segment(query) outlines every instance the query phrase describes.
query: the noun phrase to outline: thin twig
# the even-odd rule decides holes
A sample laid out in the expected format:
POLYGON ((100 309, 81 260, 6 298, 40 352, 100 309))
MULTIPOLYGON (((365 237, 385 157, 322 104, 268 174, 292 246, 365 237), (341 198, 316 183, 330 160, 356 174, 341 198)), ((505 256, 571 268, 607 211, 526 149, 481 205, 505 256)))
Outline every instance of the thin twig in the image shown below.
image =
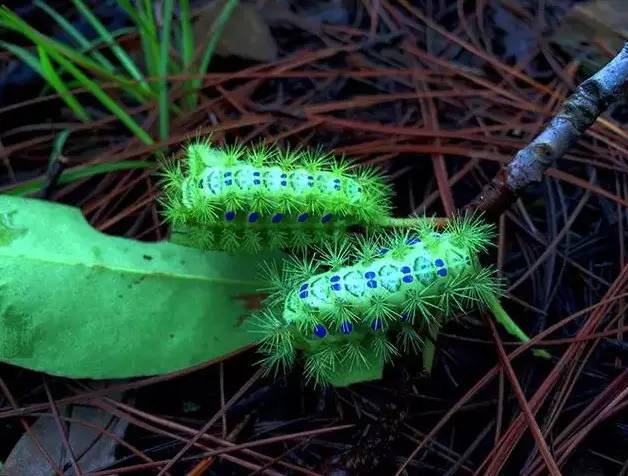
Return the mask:
MULTIPOLYGON (((63 472, 56 464, 54 460, 42 443, 36 433, 32 429, 25 418, 21 417, 19 420, 25 432, 25 434, 29 436, 41 454, 43 455, 51 469, 56 475, 63 476, 63 472)), ((17 402, 2 378, 0 376, 0 390, 4 395, 6 399, 14 409, 19 408, 17 402)))
POLYGON ((545 440, 538 424, 530 408, 519 382, 506 353, 494 323, 489 317, 486 320, 491 331, 496 347, 502 369, 510 381, 512 388, 524 414, 528 426, 538 447, 549 473, 553 476, 560 476, 561 474, 557 464, 545 440))
POLYGON ((260 368, 231 398, 197 433, 159 472, 158 476, 162 475, 181 459, 186 452, 199 440, 201 436, 207 432, 211 427, 222 415, 229 408, 238 400, 239 400, 246 391, 262 376, 264 369, 260 368))
MULTIPOLYGON (((217 458, 215 456, 211 456, 200 461, 186 476, 202 476, 211 466, 217 458)), ((234 430, 227 435, 223 435, 223 438, 227 441, 234 442, 235 440, 246 426, 247 426, 251 419, 253 414, 251 413, 246 415, 245 415, 244 419, 234 428, 234 430)), ((224 406, 224 402, 222 402, 222 406, 224 406)))
POLYGON ((543 131, 524 148, 518 152, 512 162, 502 168, 495 177, 465 209, 482 211, 487 219, 495 220, 509 207, 524 190, 543 179, 545 172, 554 162, 565 154, 597 119, 599 115, 624 92, 628 84, 628 42, 621 51, 602 69, 579 85, 574 92, 563 104, 560 110, 543 131))
POLYGON ((43 386, 49 402, 52 414, 58 429, 62 443, 72 464, 74 471, 77 476, 82 476, 82 472, 71 444, 69 440, 69 430, 61 419, 59 411, 55 403, 45 378, 43 380, 43 386))

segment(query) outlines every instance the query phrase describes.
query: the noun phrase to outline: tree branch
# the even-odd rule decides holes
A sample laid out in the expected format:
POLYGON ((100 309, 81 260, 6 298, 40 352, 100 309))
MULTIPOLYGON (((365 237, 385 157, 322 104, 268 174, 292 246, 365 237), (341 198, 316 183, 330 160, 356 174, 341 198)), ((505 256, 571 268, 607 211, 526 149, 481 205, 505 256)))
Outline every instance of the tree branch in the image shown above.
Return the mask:
POLYGON ((566 99, 560 110, 545 129, 524 148, 519 151, 511 162, 500 170, 495 177, 465 209, 471 211, 481 211, 488 220, 496 220, 517 199, 518 195, 531 185, 541 181, 546 170, 572 146, 596 120, 601 113, 622 94, 628 85, 628 42, 621 51, 602 69, 579 85, 571 96, 566 99))

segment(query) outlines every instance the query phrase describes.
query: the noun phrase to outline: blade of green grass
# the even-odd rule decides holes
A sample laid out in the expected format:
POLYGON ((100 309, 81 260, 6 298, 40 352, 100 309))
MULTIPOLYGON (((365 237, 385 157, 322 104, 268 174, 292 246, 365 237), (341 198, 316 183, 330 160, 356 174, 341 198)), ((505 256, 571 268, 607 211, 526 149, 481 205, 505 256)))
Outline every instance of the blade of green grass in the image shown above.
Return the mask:
MULTIPOLYGON (((156 24, 154 16, 153 6, 154 8, 153 1, 151 0, 143 0, 144 10, 147 18, 150 23, 154 25, 156 24)), ((138 7, 139 5, 139 0, 138 1, 138 7)))
MULTIPOLYGON (((212 34, 204 52, 198 72, 201 75, 205 75, 207 71, 212 58, 226 24, 240 0, 228 0, 214 23, 212 30, 212 34)), ((202 78, 192 80, 192 87, 191 96, 192 94, 191 105, 197 105, 199 91, 202 84, 202 78)))
POLYGON ((41 66, 37 57, 32 54, 27 50, 19 46, 8 43, 0 40, 0 48, 7 50, 30 67, 32 69, 43 77, 41 66))
MULTIPOLYGON (((135 27, 124 27, 110 31, 112 38, 116 39, 121 36, 132 34, 137 32, 135 27)), ((96 38, 90 42, 87 46, 86 51, 90 52, 96 48, 106 44, 104 40, 100 38, 96 38)), ((85 52, 85 49, 80 51, 85 52)))
POLYGON ((131 4, 129 0, 117 0, 118 5, 127 12, 134 22, 139 33, 143 51, 145 64, 148 76, 157 77, 159 72, 158 70, 159 56, 158 52, 159 48, 159 42, 157 36, 156 28, 150 17, 145 14, 139 1, 136 6, 131 4))
POLYGON ((159 123, 160 137, 162 141, 168 140, 169 130, 169 89, 167 80, 169 59, 169 52, 171 29, 171 25, 174 5, 172 0, 165 0, 163 4, 162 29, 160 48, 159 79, 159 123))
POLYGON ((58 53, 66 57, 76 64, 88 70, 97 75, 102 77, 123 88, 126 93, 131 95, 136 98, 139 102, 143 102, 147 97, 155 97, 154 93, 147 94, 134 82, 117 74, 112 74, 98 64, 76 50, 40 33, 29 25, 5 6, 0 6, 0 26, 9 29, 26 37, 35 44, 41 44, 46 50, 51 57, 53 51, 58 53))
POLYGON ((51 52, 55 60, 80 82, 82 83, 83 87, 92 93, 101 103, 105 107, 113 114, 134 134, 144 143, 148 145, 155 143, 143 128, 141 128, 133 118, 108 95, 102 89, 99 85, 86 76, 68 60, 61 55, 55 52, 51 52))
MULTIPOLYGON (((194 42, 192 29, 191 12, 189 2, 189 0, 180 0, 179 4, 180 16, 181 43, 182 61, 182 73, 192 73, 191 69, 194 55, 194 42)), ((192 89, 192 83, 190 80, 186 80, 183 85, 184 93, 184 105, 190 109, 194 107, 193 101, 194 97, 187 93, 192 89)))
MULTIPOLYGON (((59 13, 45 3, 39 0, 35 0, 35 5, 47 13, 80 47, 82 51, 87 51, 91 50, 93 46, 88 39, 59 13)), ((115 69, 111 62, 103 55, 98 51, 91 51, 92 57, 104 68, 113 74, 115 69)))
POLYGON ((138 9, 128 0, 116 0, 116 2, 120 8, 121 8, 126 12, 137 26, 141 21, 141 20, 138 14, 138 9))
MULTIPOLYGON (((155 143, 150 136, 116 103, 105 93, 99 85, 90 79, 83 73, 69 60, 60 52, 51 47, 47 52, 50 56, 73 76, 89 91, 132 132, 143 142, 148 145, 155 143)), ((46 49, 48 39, 24 23, 25 26, 24 31, 28 33, 28 37, 39 47, 46 49)), ((5 7, 0 10, 0 17, 9 15, 9 19, 15 20, 16 16, 5 7)), ((23 23, 18 17, 16 23, 19 25, 23 23)), ((10 25, 15 27, 15 24, 10 25)))
MULTIPOLYGON (((115 30, 111 32, 112 36, 116 37, 117 35, 121 35, 129 31, 136 32, 136 28, 125 28, 121 29, 115 30)), ((171 103, 170 107, 173 113, 180 114, 182 109, 175 103, 171 103)), ((168 70, 176 69, 176 64, 171 55, 168 65, 168 70)), ((154 76, 156 81, 160 80, 159 79, 159 72, 158 69, 156 75, 154 76)), ((155 42, 155 48, 159 48, 159 42, 155 42)), ((96 40, 94 45, 100 43, 101 40, 96 40)), ((147 78, 147 82, 150 79, 152 82, 153 78, 147 78)))
POLYGON ((88 122, 92 119, 89 115, 70 91, 62 79, 57 73, 44 48, 37 46, 42 71, 42 75, 46 80, 57 92, 63 100, 78 118, 83 122, 88 122))
POLYGON ((48 165, 45 175, 45 179, 41 192, 37 194, 37 198, 48 198, 53 188, 58 184, 58 180, 65 167, 65 161, 60 160, 66 141, 71 133, 71 129, 67 128, 64 129, 56 135, 54 140, 52 150, 49 156, 48 165))
POLYGON ((62 153, 66 142, 68 138, 72 131, 69 129, 64 129, 58 134, 56 136, 53 142, 53 145, 51 153, 49 157, 49 164, 58 159, 58 158, 62 153))
POLYGON ((95 16, 82 0, 71 0, 75 6, 92 26, 105 42, 132 78, 139 82, 141 88, 150 93, 150 85, 145 81, 144 77, 131 58, 127 54, 118 44, 106 28, 95 16))
POLYGON ((136 4, 138 9, 144 17, 147 28, 147 35, 150 35, 150 45, 152 56, 153 66, 152 75, 158 78, 159 72, 159 40, 157 30, 158 26, 155 18, 153 9, 154 7, 152 0, 144 0, 142 5, 139 0, 136 0, 136 4))
MULTIPOLYGON (((141 161, 123 161, 121 162, 106 164, 98 164, 81 168, 69 169, 63 172, 56 183, 60 184, 67 184, 85 178, 100 174, 124 170, 140 169, 156 167, 155 162, 141 161)), ((25 195, 39 191, 45 183, 45 178, 38 178, 25 183, 19 184, 3 192, 8 195, 25 195)))
POLYGON ((89 115, 81 106, 71 93, 66 83, 61 80, 52 66, 44 50, 38 49, 40 55, 39 59, 24 48, 2 41, 0 41, 0 48, 7 50, 30 67, 47 81, 49 86, 56 90, 60 96, 73 111, 79 119, 85 122, 90 120, 89 115))
MULTIPOLYGON (((0 6, 0 26, 14 31, 28 38, 34 43, 39 39, 45 42, 48 50, 53 49, 66 56, 74 62, 103 76, 113 80, 120 79, 114 74, 109 73, 99 65, 75 50, 52 38, 42 34, 33 28, 5 6, 0 6)), ((131 81, 126 80, 123 84, 128 85, 133 85, 131 81)))
POLYGON ((179 4, 180 14, 181 43, 182 59, 184 71, 188 72, 193 60, 194 49, 192 29, 191 14, 189 0, 180 0, 179 4))

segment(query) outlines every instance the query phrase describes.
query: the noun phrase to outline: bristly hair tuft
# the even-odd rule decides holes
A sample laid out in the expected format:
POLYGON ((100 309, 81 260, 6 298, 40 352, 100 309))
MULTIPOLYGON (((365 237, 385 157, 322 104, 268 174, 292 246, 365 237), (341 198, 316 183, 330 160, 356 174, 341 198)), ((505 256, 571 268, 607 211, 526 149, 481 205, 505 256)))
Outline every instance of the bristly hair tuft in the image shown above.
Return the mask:
POLYGON ((263 365, 270 371, 277 373, 280 371, 285 371, 292 366, 296 356, 296 350, 293 344, 293 339, 292 332, 286 324, 271 312, 265 311, 253 315, 251 322, 251 332, 259 334, 261 338, 260 351, 265 357, 262 360, 263 365))
POLYGON ((395 346, 387 337, 385 333, 381 332, 380 333, 373 335, 370 340, 370 344, 376 356, 384 362, 388 363, 392 361, 393 357, 399 356, 399 352, 395 346))
POLYGON ((251 146, 248 153, 248 157, 249 161, 253 166, 258 167, 264 166, 273 163, 278 150, 274 147, 272 147, 260 140, 258 143, 251 146))
POLYGON ((351 168, 351 162, 347 159, 345 155, 342 156, 335 160, 330 162, 330 170, 334 173, 339 175, 343 175, 347 176, 351 168))
POLYGON ((319 245, 315 245, 314 249, 320 257, 320 263, 332 270, 338 269, 349 262, 353 249, 349 240, 339 235, 335 235, 328 240, 319 245))
POLYGON ((397 336, 397 340, 398 344, 403 352, 407 354, 414 353, 419 353, 423 346, 424 342, 420 335, 412 325, 406 324, 402 325, 397 336))
POLYGON ((323 148, 319 145, 314 149, 306 149, 302 151, 301 158, 301 166, 310 172, 314 173, 323 170, 328 170, 333 162, 333 158, 331 154, 324 152, 323 148))
POLYGON ((226 165, 236 165, 240 159, 244 156, 247 151, 244 145, 236 142, 230 145, 226 145, 223 150, 225 157, 225 161, 226 165))
POLYGON ((453 217, 448 220, 447 225, 444 231, 450 234, 452 242, 456 245, 467 249, 473 254, 486 252, 489 246, 494 245, 495 226, 482 219, 480 214, 475 212, 469 212, 466 214, 453 217))
POLYGON ((357 235, 352 241, 352 250, 351 254, 359 261, 365 264, 371 263, 376 259, 381 256, 380 245, 380 241, 378 237, 372 234, 370 235, 357 235))
POLYGON ((336 298, 335 304, 332 308, 324 310, 321 314, 322 320, 329 325, 338 328, 344 323, 348 323, 355 324, 359 322, 360 318, 354 304, 347 300, 340 298, 336 298))
POLYGON ((406 315, 413 325, 416 321, 418 315, 424 322, 436 322, 437 318, 441 314, 440 301, 440 293, 436 282, 432 282, 427 286, 420 289, 415 288, 406 292, 402 313, 406 315))
POLYGON ((348 370, 352 371, 359 368, 367 368, 375 364, 369 360, 367 350, 360 342, 349 342, 339 347, 339 356, 338 360, 342 363, 347 366, 348 370))
POLYGON ((320 264, 317 260, 315 255, 310 257, 309 259, 305 256, 300 256, 292 255, 287 258, 284 266, 286 279, 295 286, 310 278, 318 272, 320 264))
POLYGON ((369 306, 366 312, 366 316, 369 321, 369 325, 372 325, 373 321, 378 320, 380 321, 382 327, 385 329, 388 324, 399 320, 400 314, 397 310, 397 308, 394 303, 390 302, 385 291, 379 291, 374 293, 370 300, 369 306))
POLYGON ((304 375, 308 383, 312 383, 316 386, 322 386, 326 384, 332 376, 336 368, 336 356, 337 350, 332 346, 323 346, 306 356, 304 375))

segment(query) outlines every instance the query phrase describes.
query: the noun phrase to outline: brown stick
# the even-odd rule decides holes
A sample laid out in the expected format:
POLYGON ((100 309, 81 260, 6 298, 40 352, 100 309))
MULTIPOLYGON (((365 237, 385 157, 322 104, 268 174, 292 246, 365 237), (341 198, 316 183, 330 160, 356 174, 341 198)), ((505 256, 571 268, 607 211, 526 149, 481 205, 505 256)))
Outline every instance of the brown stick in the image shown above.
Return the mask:
POLYGON ((531 185, 542 180, 546 170, 572 146, 596 120, 601 113, 622 94, 625 94, 628 83, 628 42, 620 52, 605 67, 579 85, 571 96, 566 99, 560 110, 543 131, 524 148, 520 150, 509 164, 503 167, 475 199, 466 206, 465 210, 483 212, 486 219, 496 221, 502 213, 506 211, 522 192, 531 185))

